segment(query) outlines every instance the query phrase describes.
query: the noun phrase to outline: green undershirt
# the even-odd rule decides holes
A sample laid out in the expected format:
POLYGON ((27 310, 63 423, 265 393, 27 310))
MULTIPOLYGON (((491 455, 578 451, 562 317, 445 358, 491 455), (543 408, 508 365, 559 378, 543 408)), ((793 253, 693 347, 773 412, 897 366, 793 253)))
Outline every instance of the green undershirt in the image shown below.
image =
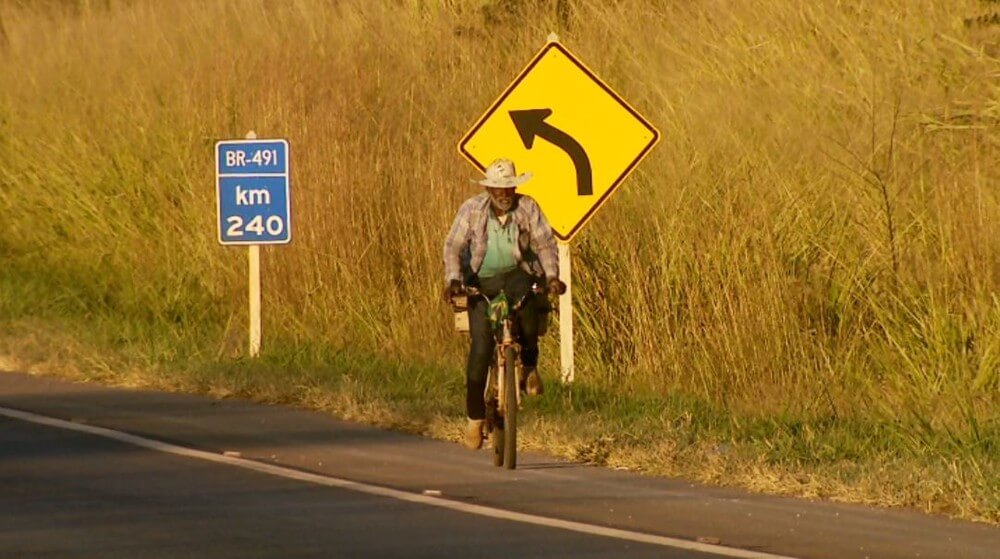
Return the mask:
POLYGON ((514 270, 518 266, 515 257, 515 245, 517 241, 517 228, 512 217, 508 213, 506 223, 502 225, 494 214, 490 210, 487 222, 487 246, 483 262, 478 273, 479 277, 488 278, 514 270))

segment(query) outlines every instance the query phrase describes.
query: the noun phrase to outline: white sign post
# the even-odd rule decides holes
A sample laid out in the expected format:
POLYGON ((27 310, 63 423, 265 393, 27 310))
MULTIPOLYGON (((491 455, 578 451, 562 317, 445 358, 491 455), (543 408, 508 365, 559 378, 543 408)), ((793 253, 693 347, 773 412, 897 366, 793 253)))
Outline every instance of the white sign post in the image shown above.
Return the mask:
POLYGON ((285 139, 258 140, 254 131, 249 131, 244 140, 219 141, 216 145, 216 175, 219 243, 225 245, 248 245, 249 337, 249 356, 259 356, 262 336, 260 260, 260 244, 288 244, 291 239, 291 221, 289 179, 289 148, 285 139))
POLYGON ((260 245, 249 245, 248 250, 249 288, 249 356, 258 357, 260 349, 262 334, 261 309, 260 253, 260 245))
POLYGON ((566 290, 559 298, 559 315, 561 356, 561 379, 564 384, 571 384, 574 379, 573 325, 571 269, 571 255, 570 244, 565 242, 558 242, 560 270, 560 279, 566 284, 566 290))

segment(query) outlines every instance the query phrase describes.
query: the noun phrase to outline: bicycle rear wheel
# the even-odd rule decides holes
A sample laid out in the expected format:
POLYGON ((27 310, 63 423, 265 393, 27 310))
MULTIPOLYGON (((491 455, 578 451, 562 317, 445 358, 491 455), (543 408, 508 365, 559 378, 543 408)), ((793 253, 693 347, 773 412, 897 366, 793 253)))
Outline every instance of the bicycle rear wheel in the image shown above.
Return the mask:
POLYGON ((504 430, 499 422, 498 422, 493 425, 492 434, 493 458, 493 465, 497 467, 503 466, 504 462, 504 442, 505 438, 504 434, 504 430))
POLYGON ((504 391, 503 438, 504 468, 513 470, 516 466, 517 436, 518 386, 516 376, 515 360, 517 357, 515 348, 511 346, 505 349, 505 362, 503 374, 504 391))
MULTIPOLYGON (((491 443, 493 455, 493 465, 499 467, 503 465, 503 422, 498 410, 499 406, 495 390, 488 389, 486 391, 492 395, 485 400, 486 408, 486 427, 491 438, 491 443)), ((492 369, 489 375, 488 382, 495 382, 495 375, 492 369)))

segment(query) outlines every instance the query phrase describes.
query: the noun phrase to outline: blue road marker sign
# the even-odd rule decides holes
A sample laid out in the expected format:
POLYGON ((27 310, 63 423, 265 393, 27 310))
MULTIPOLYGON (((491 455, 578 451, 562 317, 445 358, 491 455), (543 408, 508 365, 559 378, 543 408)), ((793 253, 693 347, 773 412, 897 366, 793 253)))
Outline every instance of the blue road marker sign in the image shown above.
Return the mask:
POLYGON ((285 244, 291 241, 291 222, 289 180, 289 155, 288 142, 282 139, 220 141, 216 143, 216 174, 219 242, 224 245, 285 244))

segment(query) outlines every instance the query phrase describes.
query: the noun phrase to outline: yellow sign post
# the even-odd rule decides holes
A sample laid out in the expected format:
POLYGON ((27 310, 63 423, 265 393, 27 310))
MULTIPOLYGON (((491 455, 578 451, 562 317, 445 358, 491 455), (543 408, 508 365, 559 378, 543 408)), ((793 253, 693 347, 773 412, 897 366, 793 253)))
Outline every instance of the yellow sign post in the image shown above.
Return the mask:
POLYGON ((512 159, 519 170, 531 171, 535 177, 518 190, 537 200, 560 243, 561 278, 567 285, 567 292, 560 297, 560 332, 562 381, 573 382, 572 318, 569 241, 609 198, 625 178, 660 139, 659 132, 559 42, 555 35, 550 35, 548 42, 459 142, 459 152, 483 172, 491 160, 501 157, 512 159))
POLYGON ((533 172, 534 178, 518 190, 538 201, 559 240, 568 242, 610 197, 618 186, 659 139, 659 132, 581 62, 557 41, 549 41, 458 144, 460 153, 481 170, 497 156, 512 159, 518 168, 533 172))

